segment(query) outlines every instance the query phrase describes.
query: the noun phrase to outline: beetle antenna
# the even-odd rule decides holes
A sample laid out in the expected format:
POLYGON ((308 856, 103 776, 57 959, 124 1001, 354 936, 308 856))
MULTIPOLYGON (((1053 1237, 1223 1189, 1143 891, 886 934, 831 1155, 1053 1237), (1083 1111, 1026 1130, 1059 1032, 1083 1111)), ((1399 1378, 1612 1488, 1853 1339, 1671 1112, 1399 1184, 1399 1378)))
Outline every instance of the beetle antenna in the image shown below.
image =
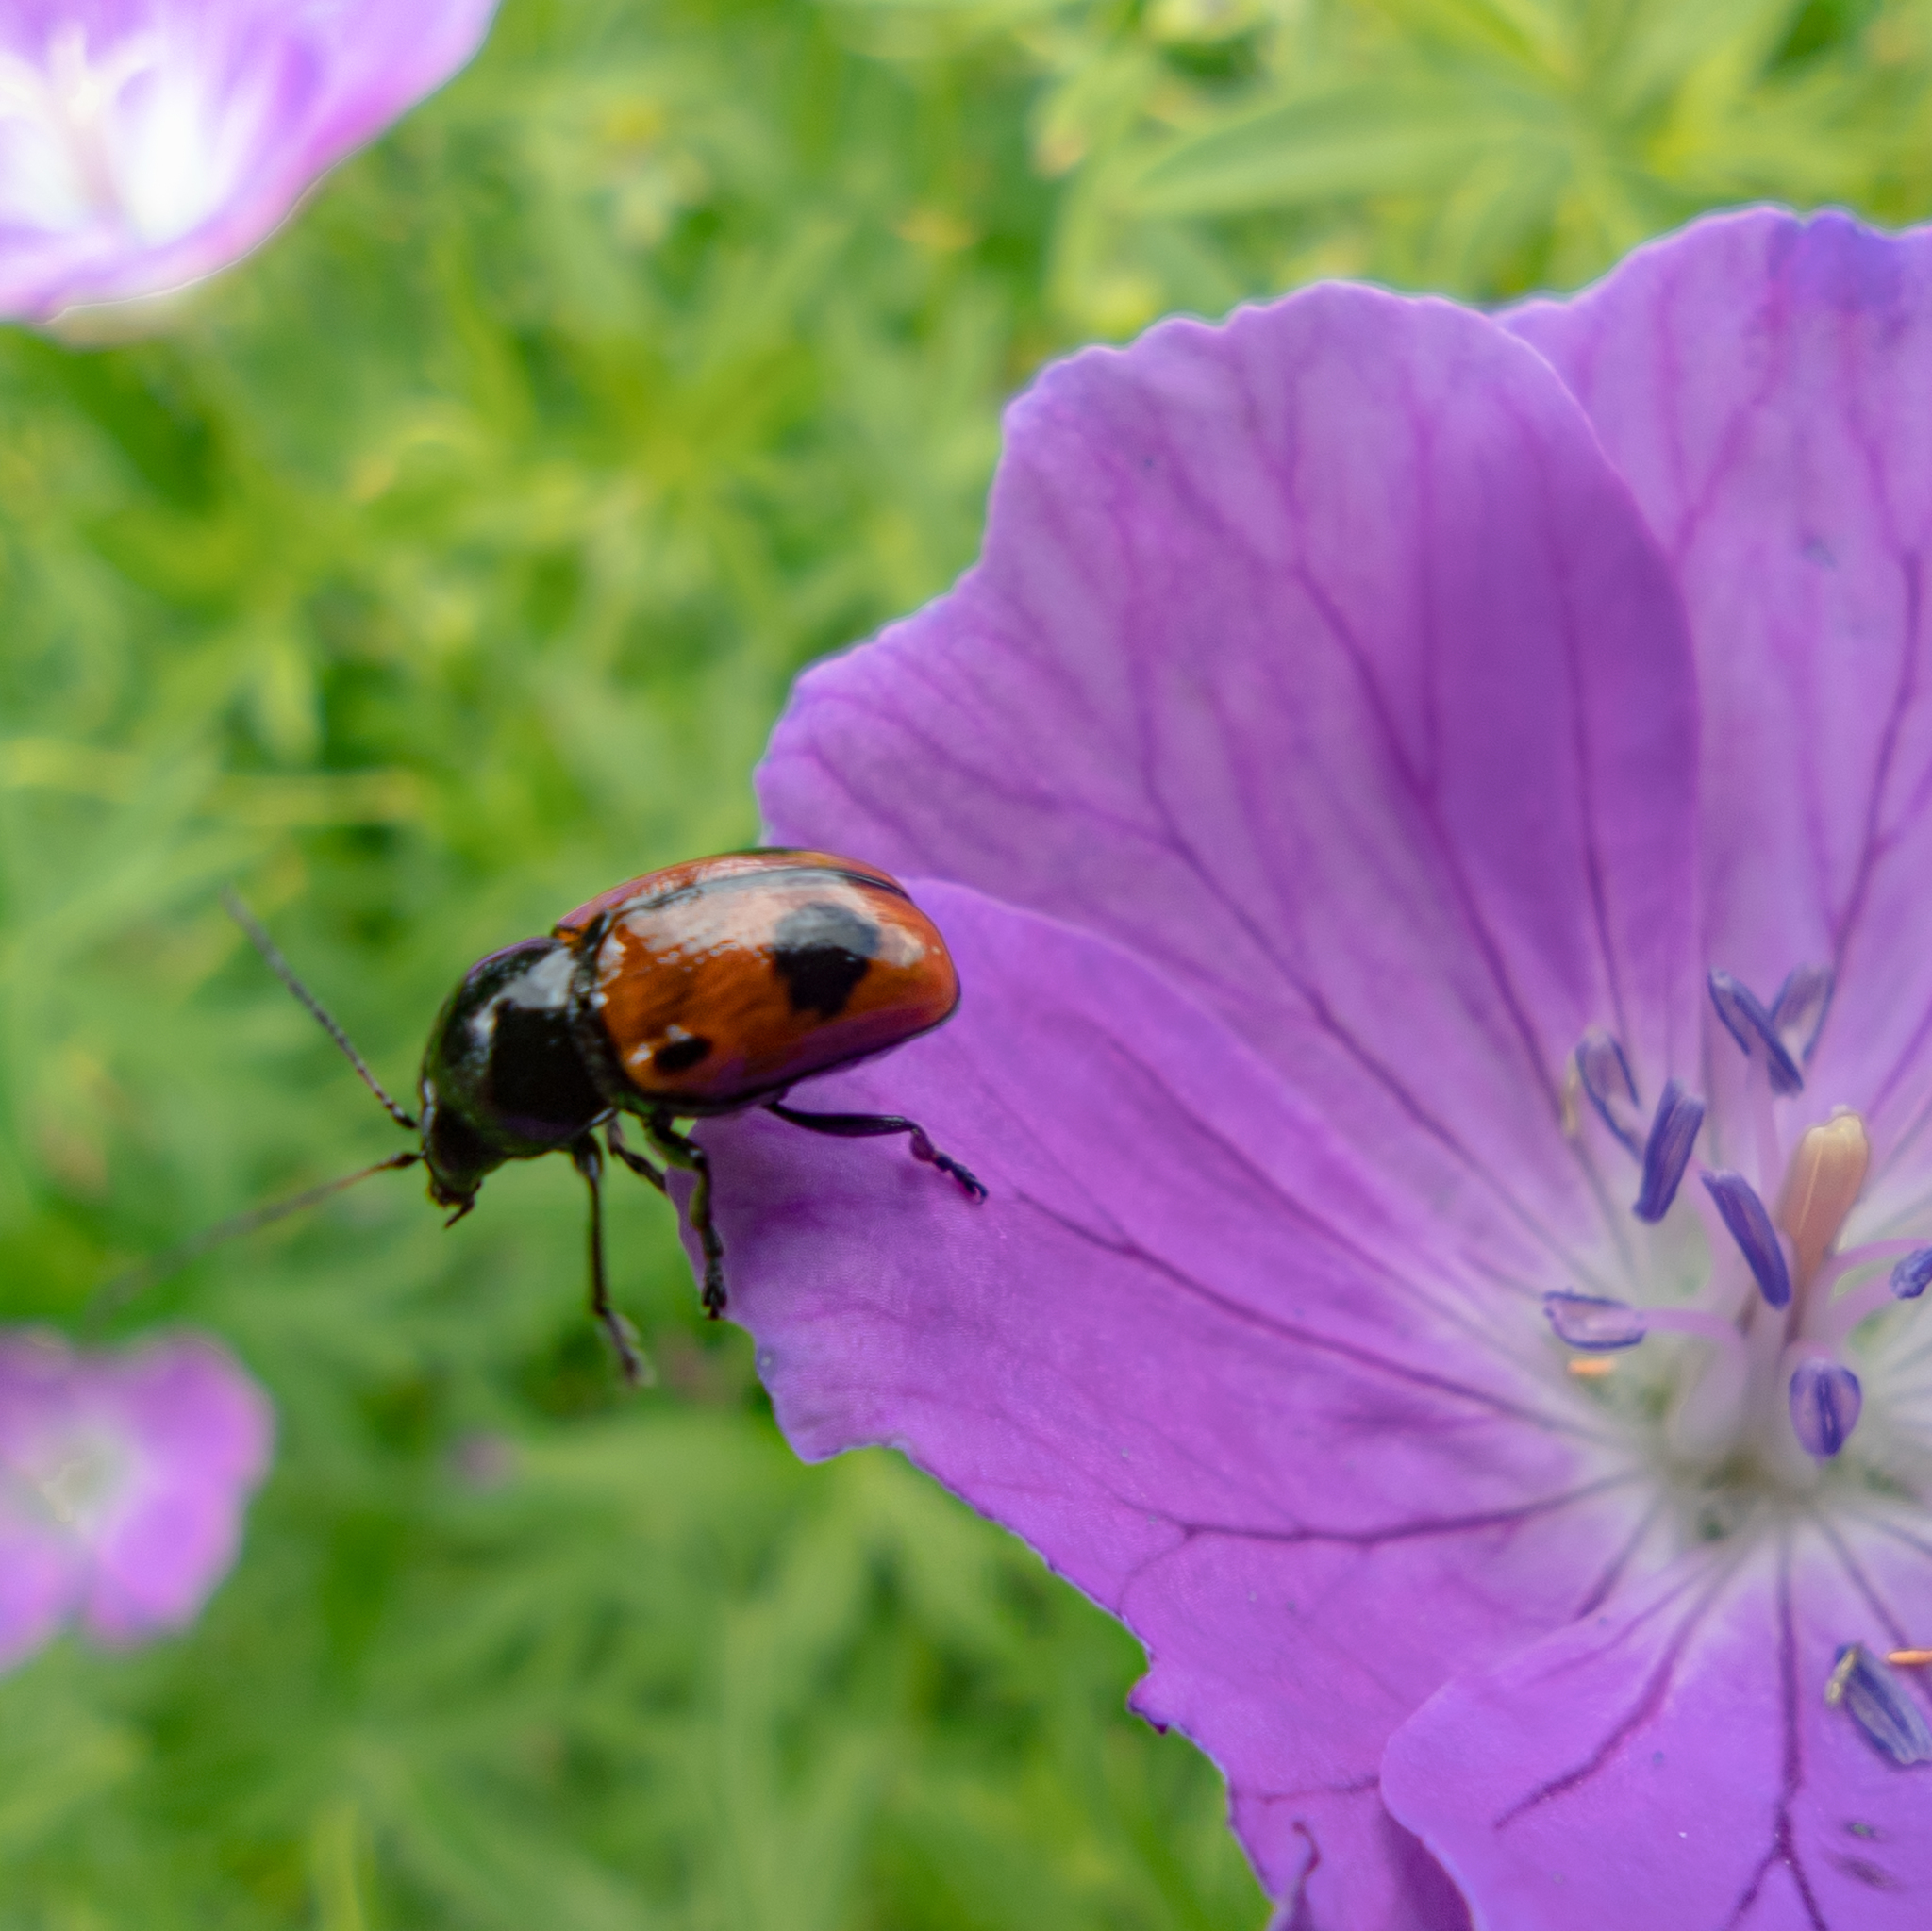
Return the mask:
POLYGON ((136 1295, 166 1279, 207 1252, 225 1242, 308 1208, 379 1173, 414 1166, 423 1157, 419 1152, 408 1149, 369 1166, 280 1200, 243 1211, 151 1258, 112 1276, 94 1292, 87 1311, 88 1324, 95 1330, 136 1295))
POLYGON ((222 894, 225 908, 288 989, 319 1023, 393 1120, 407 1131, 418 1131, 418 1122, 392 1099, 340 1026, 294 972, 277 947, 231 886, 224 886, 222 894))

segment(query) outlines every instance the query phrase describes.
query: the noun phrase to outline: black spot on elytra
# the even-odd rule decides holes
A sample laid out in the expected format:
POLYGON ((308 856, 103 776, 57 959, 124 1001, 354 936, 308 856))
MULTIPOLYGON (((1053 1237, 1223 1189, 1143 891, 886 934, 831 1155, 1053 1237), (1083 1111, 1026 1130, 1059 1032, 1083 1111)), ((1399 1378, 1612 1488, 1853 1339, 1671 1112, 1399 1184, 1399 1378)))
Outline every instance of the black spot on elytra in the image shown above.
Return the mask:
POLYGON ((673 1074, 691 1069, 707 1057, 712 1049, 712 1041, 700 1035, 691 1035, 656 1048, 652 1054, 651 1064, 653 1072, 673 1074))
POLYGON ((814 901, 787 913, 777 924, 774 936, 774 967, 786 983, 792 1011, 811 1010, 827 1020, 841 1012, 878 950, 881 935, 876 925, 845 905, 814 901))

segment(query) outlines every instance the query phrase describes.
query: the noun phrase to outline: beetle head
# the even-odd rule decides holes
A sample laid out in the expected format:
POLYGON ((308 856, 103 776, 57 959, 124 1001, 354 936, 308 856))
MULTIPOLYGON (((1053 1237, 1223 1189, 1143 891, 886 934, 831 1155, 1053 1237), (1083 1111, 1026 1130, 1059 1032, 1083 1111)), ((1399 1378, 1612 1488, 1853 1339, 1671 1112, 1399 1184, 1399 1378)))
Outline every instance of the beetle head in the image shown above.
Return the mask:
POLYGON ((422 1142, 432 1199, 460 1215, 468 1211, 485 1176, 503 1162, 568 1148, 610 1110, 578 1050, 572 1017, 573 951, 556 939, 529 940, 483 958, 466 974, 433 1027, 422 1072, 422 1142))

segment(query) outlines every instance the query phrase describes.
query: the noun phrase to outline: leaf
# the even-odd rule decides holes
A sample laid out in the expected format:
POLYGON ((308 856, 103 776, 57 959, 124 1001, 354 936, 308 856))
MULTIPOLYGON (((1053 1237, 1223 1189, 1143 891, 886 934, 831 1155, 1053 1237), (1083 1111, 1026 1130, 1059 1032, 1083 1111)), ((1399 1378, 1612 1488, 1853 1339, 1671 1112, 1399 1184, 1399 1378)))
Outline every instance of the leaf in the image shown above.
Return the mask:
POLYGON ((1501 149, 1522 152, 1524 167, 1536 166, 1538 145, 1557 146, 1562 126, 1557 111, 1526 93, 1495 90, 1482 94, 1413 76, 1395 84, 1348 83, 1260 111, 1250 118, 1181 140, 1148 165, 1124 194, 1128 207, 1141 215, 1170 217, 1291 208, 1327 202, 1434 191, 1489 153, 1501 149))

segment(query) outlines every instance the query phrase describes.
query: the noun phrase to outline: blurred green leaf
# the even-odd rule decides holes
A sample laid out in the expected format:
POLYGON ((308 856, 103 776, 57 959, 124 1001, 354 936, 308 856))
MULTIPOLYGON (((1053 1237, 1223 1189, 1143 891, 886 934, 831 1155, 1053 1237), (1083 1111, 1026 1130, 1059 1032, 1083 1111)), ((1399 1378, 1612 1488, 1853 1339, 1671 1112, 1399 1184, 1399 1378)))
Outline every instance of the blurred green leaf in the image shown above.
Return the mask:
MULTIPOLYGON (((1518 144, 1511 165, 1528 167, 1537 160, 1526 139, 1539 102, 1486 96, 1431 76, 1416 75, 1392 84, 1349 83, 1261 111, 1172 148, 1148 166, 1134 192, 1134 203, 1150 216, 1215 214, 1266 208, 1289 208, 1420 189, 1467 170, 1507 139, 1518 144)), ((1559 132, 1544 113, 1543 139, 1559 132)))

